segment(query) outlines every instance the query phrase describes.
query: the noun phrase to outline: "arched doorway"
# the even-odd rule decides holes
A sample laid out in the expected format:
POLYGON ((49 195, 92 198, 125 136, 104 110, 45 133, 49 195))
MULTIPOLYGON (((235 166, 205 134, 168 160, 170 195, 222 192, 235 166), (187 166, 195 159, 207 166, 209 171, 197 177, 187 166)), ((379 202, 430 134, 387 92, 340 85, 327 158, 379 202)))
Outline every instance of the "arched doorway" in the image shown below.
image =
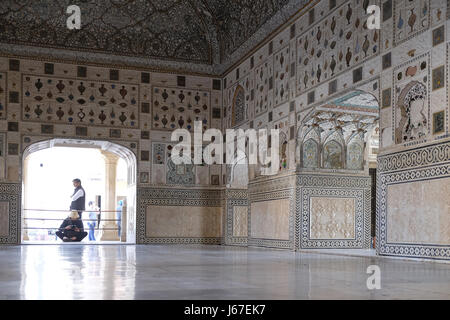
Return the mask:
POLYGON ((55 148, 60 148, 94 150, 101 154, 104 160, 104 195, 101 201, 101 223, 100 225, 102 241, 111 241, 123 243, 136 243, 136 178, 137 162, 136 157, 132 151, 125 147, 118 144, 105 141, 60 138, 56 138, 35 143, 27 147, 24 151, 22 158, 22 166, 23 170, 22 179, 22 210, 21 214, 22 228, 20 238, 22 243, 28 240, 27 213, 32 210, 44 210, 47 208, 27 208, 27 202, 30 192, 28 179, 31 175, 29 171, 28 162, 33 154, 55 148), (121 237, 118 236, 116 218, 117 220, 116 205, 118 200, 122 200, 123 206, 123 213, 121 219, 121 237), (116 196, 116 177, 118 164, 122 171, 123 183, 121 194, 116 196))

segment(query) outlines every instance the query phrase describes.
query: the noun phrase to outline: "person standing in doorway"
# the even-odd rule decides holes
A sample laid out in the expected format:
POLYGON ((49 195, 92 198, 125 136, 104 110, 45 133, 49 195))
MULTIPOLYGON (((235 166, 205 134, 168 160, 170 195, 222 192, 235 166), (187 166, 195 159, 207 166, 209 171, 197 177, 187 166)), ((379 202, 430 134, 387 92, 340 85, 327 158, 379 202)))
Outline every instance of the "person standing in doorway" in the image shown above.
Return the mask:
POLYGON ((119 202, 118 200, 118 205, 116 209, 116 217, 118 228, 118 233, 119 239, 121 236, 121 220, 122 214, 123 202, 121 199, 119 202))
POLYGON ((81 185, 81 180, 79 179, 74 179, 73 181, 73 185, 75 188, 74 192, 71 197, 72 203, 71 201, 70 210, 75 210, 77 211, 79 215, 79 219, 82 220, 82 213, 85 209, 85 202, 86 196, 85 191, 81 185))
POLYGON ((88 204, 89 208, 89 220, 88 224, 89 230, 89 241, 96 241, 95 236, 95 229, 97 218, 97 214, 94 207, 94 204, 91 200, 88 204))

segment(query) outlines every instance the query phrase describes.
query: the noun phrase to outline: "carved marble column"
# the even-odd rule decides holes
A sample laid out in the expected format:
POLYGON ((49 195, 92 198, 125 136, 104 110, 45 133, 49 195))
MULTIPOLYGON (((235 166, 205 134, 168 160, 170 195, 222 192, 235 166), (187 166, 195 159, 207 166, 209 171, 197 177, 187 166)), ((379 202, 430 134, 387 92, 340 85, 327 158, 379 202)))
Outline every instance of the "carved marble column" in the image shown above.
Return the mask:
MULTIPOLYGON (((103 211, 104 210, 108 212, 102 212, 102 216, 104 216, 105 220, 109 220, 116 219, 116 215, 115 212, 110 212, 116 210, 116 173, 117 169, 118 157, 111 153, 102 151, 101 152, 104 158, 105 164, 105 198, 103 211)), ((120 241, 118 234, 117 227, 115 221, 104 221, 102 227, 108 229, 117 229, 115 230, 102 230, 102 234, 100 238, 101 241, 120 241)))

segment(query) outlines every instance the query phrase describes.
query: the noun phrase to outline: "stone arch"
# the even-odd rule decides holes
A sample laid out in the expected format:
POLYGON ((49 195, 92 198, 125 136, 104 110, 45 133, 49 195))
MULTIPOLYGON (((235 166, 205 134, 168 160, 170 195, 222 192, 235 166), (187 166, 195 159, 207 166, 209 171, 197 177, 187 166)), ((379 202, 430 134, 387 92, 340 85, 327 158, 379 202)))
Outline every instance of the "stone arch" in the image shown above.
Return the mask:
MULTIPOLYGON (((23 151, 21 156, 22 180, 23 188, 24 186, 22 201, 24 201, 27 192, 26 183, 26 165, 27 157, 34 153, 47 149, 55 147, 91 148, 94 148, 111 153, 124 160, 127 166, 127 181, 126 214, 126 239, 125 243, 136 243, 137 235, 137 218, 136 214, 137 204, 137 158, 133 151, 128 147, 112 142, 100 140, 96 140, 76 138, 52 138, 35 142, 27 146, 23 151)), ((24 209, 23 202, 22 205, 21 220, 23 227, 24 209)), ((22 233, 21 240, 23 235, 23 231, 22 233)))

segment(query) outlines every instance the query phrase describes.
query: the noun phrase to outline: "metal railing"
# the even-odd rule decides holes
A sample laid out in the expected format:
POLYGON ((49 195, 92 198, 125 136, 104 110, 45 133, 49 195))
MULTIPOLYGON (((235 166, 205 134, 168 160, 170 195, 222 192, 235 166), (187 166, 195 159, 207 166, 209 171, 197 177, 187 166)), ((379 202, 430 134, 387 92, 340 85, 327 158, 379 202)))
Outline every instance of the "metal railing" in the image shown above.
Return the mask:
MULTIPOLYGON (((97 214, 98 218, 96 219, 79 219, 83 222, 94 222, 98 223, 96 230, 109 230, 114 231, 119 230, 119 227, 113 228, 103 228, 105 227, 100 228, 100 222, 122 222, 122 219, 102 219, 101 216, 102 213, 123 213, 123 210, 119 211, 120 210, 84 210, 83 213, 89 213, 93 212, 97 214)), ((44 209, 31 209, 27 208, 22 211, 36 212, 51 213, 69 213, 72 211, 79 211, 77 210, 66 210, 44 209)), ((43 222, 48 221, 63 221, 68 218, 45 218, 27 217, 22 218, 26 221, 39 221, 43 222)), ((64 228, 54 227, 33 227, 23 226, 22 229, 25 230, 64 230, 64 228)))

